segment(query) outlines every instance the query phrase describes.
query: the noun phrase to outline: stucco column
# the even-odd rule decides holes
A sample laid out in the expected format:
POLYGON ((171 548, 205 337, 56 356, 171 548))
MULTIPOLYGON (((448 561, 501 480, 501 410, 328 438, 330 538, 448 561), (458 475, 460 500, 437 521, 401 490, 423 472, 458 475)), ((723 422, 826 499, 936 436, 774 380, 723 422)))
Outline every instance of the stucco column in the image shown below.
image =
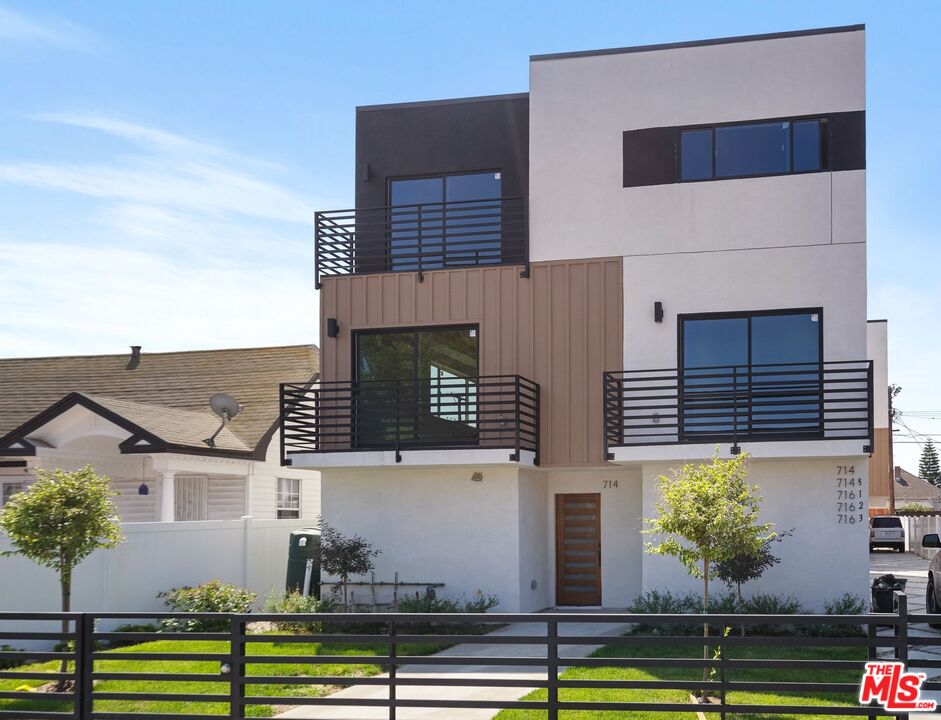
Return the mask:
POLYGON ((162 472, 162 478, 161 495, 160 518, 160 522, 173 522, 175 519, 175 472, 162 472))

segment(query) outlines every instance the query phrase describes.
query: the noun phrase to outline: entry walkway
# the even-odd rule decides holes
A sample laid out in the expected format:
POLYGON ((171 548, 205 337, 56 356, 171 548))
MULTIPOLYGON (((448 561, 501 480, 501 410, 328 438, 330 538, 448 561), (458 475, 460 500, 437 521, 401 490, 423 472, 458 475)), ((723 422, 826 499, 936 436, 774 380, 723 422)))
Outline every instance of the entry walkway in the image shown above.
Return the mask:
MULTIPOLYGON (((402 699, 469 700, 514 701, 533 690, 532 681, 546 681, 545 669, 522 666, 501 666, 468 664, 448 667, 407 665, 398 671, 397 677, 449 679, 482 679, 519 680, 519 686, 507 687, 397 687, 397 696, 402 699)), ((565 658, 584 658, 603 645, 602 638, 620 635, 628 628, 623 624, 588 622, 562 623, 559 628, 559 636, 599 636, 599 645, 559 645, 559 656, 565 658)), ((436 654, 440 656, 463 657, 545 657, 545 647, 528 644, 469 643, 454 646, 436 654)), ((276 716, 280 718, 302 718, 315 720, 385 720, 389 715, 386 707, 359 708, 339 706, 335 707, 298 707, 276 716)), ((396 720, 490 720, 499 710, 481 709, 397 708, 396 720)), ((389 690, 385 686, 353 685, 330 696, 334 698, 355 699, 386 699, 389 690)), ((546 634, 545 623, 532 622, 508 625, 489 635, 502 637, 546 634)))

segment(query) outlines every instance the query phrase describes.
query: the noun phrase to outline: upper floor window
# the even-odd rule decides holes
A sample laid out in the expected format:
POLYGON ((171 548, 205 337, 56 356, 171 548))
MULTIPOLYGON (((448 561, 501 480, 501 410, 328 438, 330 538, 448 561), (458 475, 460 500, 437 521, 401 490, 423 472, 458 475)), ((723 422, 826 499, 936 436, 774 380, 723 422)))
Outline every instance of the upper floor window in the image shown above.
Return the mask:
POLYGON ((824 167, 822 135, 826 121, 817 118, 797 121, 784 120, 716 125, 712 127, 680 130, 680 180, 687 181, 820 171, 824 167))
POLYGON ((389 257, 392 270, 417 270, 420 260, 422 269, 434 269, 447 266, 497 263, 501 261, 502 182, 501 172, 490 172, 393 179, 389 181, 390 225, 389 257))

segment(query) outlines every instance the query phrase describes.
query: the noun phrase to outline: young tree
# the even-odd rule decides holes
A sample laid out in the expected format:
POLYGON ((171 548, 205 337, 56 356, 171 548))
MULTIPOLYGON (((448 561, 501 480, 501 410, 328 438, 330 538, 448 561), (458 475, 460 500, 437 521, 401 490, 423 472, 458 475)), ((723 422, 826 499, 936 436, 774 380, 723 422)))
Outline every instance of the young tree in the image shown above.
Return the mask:
MULTIPOLYGON (((35 480, 26 491, 16 494, 0 511, 0 527, 9 537, 14 549, 4 554, 25 556, 40 565, 54 569, 59 575, 62 612, 70 611, 73 570, 82 560, 97 549, 114 547, 122 541, 116 509, 111 499, 114 495, 110 488, 110 479, 95 473, 90 465, 76 471, 37 470, 35 480)), ((67 672, 67 663, 63 659, 61 672, 67 672)), ((68 632, 68 621, 63 621, 63 632, 68 632)))
POLYGON ((937 486, 941 486, 941 468, 939 468, 939 460, 936 448, 935 448, 931 439, 928 439, 923 447, 919 465, 919 475, 927 481, 937 486))
POLYGON ((371 544, 358 535, 346 536, 324 521, 320 519, 320 564, 323 571, 340 579, 340 587, 342 591, 344 609, 348 611, 348 585, 351 576, 366 574, 374 568, 373 560, 382 551, 372 549, 371 544))
POLYGON ((776 534, 774 538, 766 540, 756 554, 740 553, 728 560, 715 562, 715 576, 725 582, 730 589, 735 588, 739 609, 741 612, 744 606, 742 591, 742 585, 748 582, 759 579, 767 570, 781 561, 772 551, 773 543, 780 543, 784 538, 793 534, 793 529, 776 534))
MULTIPOLYGON (((726 460, 720 459, 717 452, 710 463, 697 466, 687 464, 671 477, 661 476, 658 480, 659 498, 655 505, 658 517, 645 519, 645 533, 665 536, 656 543, 645 543, 647 553, 674 556, 684 565, 689 573, 703 581, 703 612, 709 612, 709 582, 716 563, 728 562, 738 555, 757 555, 765 543, 775 537, 772 524, 759 522, 761 498, 758 488, 747 484, 747 454, 741 454, 726 460)), ((709 646, 704 644, 704 659, 709 660, 709 646)), ((704 624, 704 637, 709 638, 709 625, 704 624)))

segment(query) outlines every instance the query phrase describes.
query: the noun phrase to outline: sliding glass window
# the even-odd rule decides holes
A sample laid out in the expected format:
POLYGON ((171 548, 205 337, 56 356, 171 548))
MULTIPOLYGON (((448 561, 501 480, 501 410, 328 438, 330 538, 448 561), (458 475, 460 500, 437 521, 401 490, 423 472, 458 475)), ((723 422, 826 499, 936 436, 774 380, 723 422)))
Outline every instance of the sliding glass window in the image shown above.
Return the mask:
POLYGON ((499 263, 501 259, 502 182, 500 172, 484 172, 389 180, 389 187, 389 261, 391 270, 401 271, 499 263))
POLYGON ((783 120, 728 124, 681 130, 679 141, 680 160, 679 171, 680 181, 690 181, 813 172, 824 169, 824 145, 825 119, 814 118, 805 120, 783 120))
POLYGON ((477 439, 477 418, 478 334, 476 326, 455 328, 425 328, 389 331, 360 331, 355 334, 356 399, 354 403, 357 443, 361 447, 390 445, 397 440, 402 444, 441 445, 445 446, 471 444, 477 439))
POLYGON ((686 440, 710 441, 737 436, 808 436, 822 432, 822 364, 821 310, 795 310, 680 317, 680 411, 682 434, 686 440))

